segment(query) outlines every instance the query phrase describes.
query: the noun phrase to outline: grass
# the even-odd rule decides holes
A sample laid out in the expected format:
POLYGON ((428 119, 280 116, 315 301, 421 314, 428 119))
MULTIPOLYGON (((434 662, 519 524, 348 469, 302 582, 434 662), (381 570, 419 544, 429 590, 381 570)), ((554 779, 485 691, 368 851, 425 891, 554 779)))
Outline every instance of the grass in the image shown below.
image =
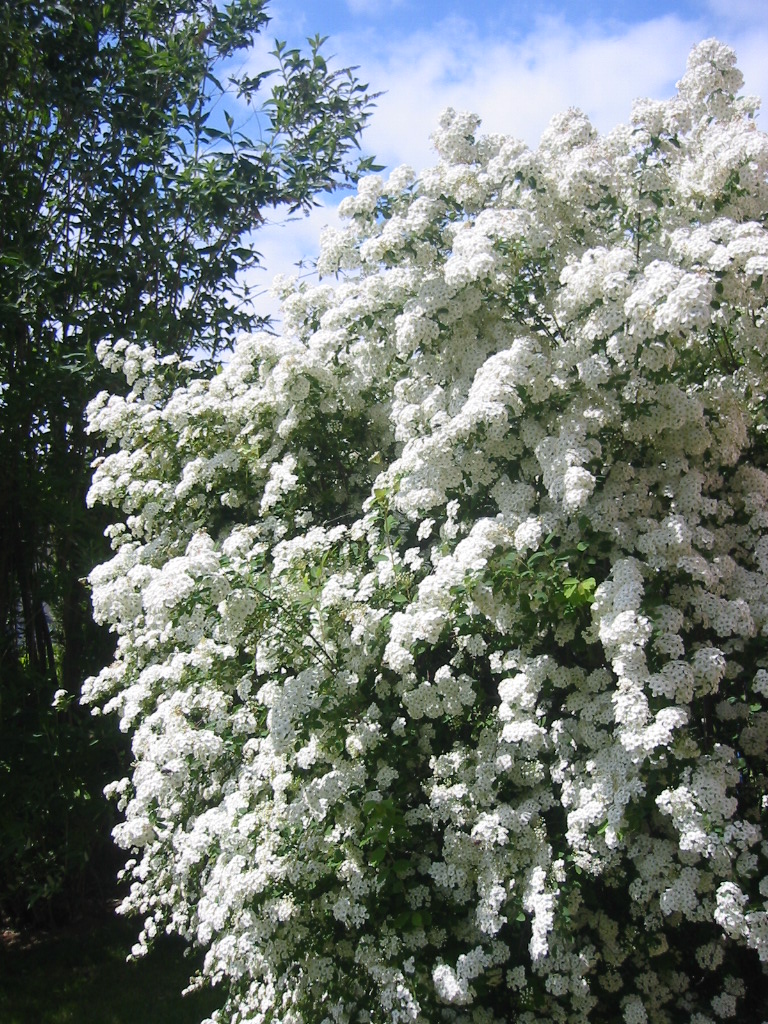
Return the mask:
POLYGON ((0 947, 0 1021, 4 1024, 198 1024, 220 1004, 218 994, 208 991, 182 997, 181 992, 199 963, 183 956, 184 945, 174 938, 164 937, 150 955, 139 961, 127 963, 125 959, 139 930, 137 923, 114 917, 84 926, 37 935, 30 941, 5 941, 0 947))

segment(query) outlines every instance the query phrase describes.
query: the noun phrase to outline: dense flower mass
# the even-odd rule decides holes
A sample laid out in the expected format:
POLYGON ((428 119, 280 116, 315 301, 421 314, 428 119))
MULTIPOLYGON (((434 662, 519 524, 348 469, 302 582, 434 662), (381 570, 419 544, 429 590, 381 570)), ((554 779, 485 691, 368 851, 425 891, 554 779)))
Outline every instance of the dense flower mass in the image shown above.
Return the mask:
POLYGON ((510 137, 479 135, 476 117, 448 110, 433 137, 440 163, 418 176, 407 168, 366 180, 342 206, 346 227, 323 234, 319 285, 283 281, 284 336, 248 336, 214 378, 122 342, 99 352, 132 385, 127 397, 101 395, 90 407, 91 426, 115 446, 95 470, 91 499, 121 508, 124 519, 111 528, 115 556, 91 575, 95 613, 118 633, 116 661, 85 685, 84 698, 133 734, 134 772, 112 787, 125 816, 115 838, 128 852, 125 910, 143 915, 140 951, 164 928, 206 948, 203 979, 222 986, 217 1024, 503 1024, 707 1024, 768 1021, 768 455, 766 429, 768 137, 757 129, 731 50, 710 39, 696 47, 673 100, 637 103, 629 122, 602 138, 576 109, 555 118, 535 152, 510 137))

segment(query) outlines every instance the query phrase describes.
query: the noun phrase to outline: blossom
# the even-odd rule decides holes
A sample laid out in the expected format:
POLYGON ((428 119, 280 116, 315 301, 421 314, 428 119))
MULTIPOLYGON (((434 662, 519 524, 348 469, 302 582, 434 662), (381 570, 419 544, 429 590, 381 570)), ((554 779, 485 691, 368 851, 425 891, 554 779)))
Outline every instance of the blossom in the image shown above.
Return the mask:
POLYGON ((768 867, 764 785, 768 747, 768 478, 764 464, 768 142, 737 93, 741 79, 731 50, 710 39, 694 49, 675 98, 635 104, 630 122, 602 137, 577 109, 555 117, 536 151, 509 137, 482 135, 475 115, 447 110, 435 131, 436 167, 364 178, 340 207, 343 226, 323 233, 318 268, 335 282, 282 281, 283 335, 244 335, 217 375, 159 360, 151 346, 102 343, 98 357, 129 384, 90 403, 90 426, 110 447, 95 468, 89 500, 113 506, 112 557, 90 574, 95 616, 116 632, 116 659, 83 686, 83 699, 132 734, 132 776, 109 787, 123 816, 114 836, 126 852, 124 911, 142 916, 139 953, 164 929, 204 948, 203 979, 216 984, 223 1006, 211 1020, 291 1022, 548 1021, 704 1024, 749 1013, 749 990, 768 965, 768 867))

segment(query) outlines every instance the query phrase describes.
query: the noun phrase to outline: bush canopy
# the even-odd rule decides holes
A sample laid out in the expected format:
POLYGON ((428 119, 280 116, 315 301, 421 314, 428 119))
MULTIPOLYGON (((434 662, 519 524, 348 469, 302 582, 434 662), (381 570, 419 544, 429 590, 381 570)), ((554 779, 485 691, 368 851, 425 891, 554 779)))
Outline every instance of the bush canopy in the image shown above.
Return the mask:
POLYGON ((365 179, 341 207, 346 225, 323 233, 318 285, 283 281, 284 334, 244 336, 216 377, 135 343, 102 344, 99 356, 133 386, 127 397, 103 393, 90 406, 90 424, 115 446, 96 469, 89 500, 122 508, 124 520, 110 529, 115 556, 91 574, 95 612, 119 636, 116 660, 85 685, 84 700, 118 716, 133 737, 134 773, 111 787, 125 816, 115 835, 127 852, 125 910, 145 918, 137 953, 165 928, 207 949, 203 979, 223 988, 217 1022, 543 1024, 707 1024, 732 1017, 754 1024, 764 1020, 768 945, 768 650, 768 478, 765 443, 768 138, 757 127, 731 50, 710 39, 695 47, 674 99, 636 103, 629 122, 601 137, 578 109, 554 118, 535 151, 505 135, 480 136, 477 117, 447 110, 433 138, 440 162, 417 177, 408 167, 365 179))

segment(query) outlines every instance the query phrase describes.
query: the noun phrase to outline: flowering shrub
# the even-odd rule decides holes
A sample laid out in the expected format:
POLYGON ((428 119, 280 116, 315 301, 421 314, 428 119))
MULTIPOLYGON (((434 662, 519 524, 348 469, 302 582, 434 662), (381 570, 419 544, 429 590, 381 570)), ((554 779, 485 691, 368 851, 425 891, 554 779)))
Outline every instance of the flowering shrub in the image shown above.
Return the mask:
POLYGON ((763 1022, 768 958, 768 477, 765 438, 768 137, 757 130, 732 52, 712 39, 695 47, 675 99, 636 104, 630 122, 602 138, 576 109, 554 119, 535 152, 509 137, 478 137, 478 119, 448 110, 433 138, 441 162, 417 178, 408 168, 364 180, 342 207, 347 226, 323 235, 319 286, 283 282, 284 336, 245 336, 217 377, 198 380, 193 368, 124 342, 99 353, 133 385, 127 398, 102 395, 90 407, 91 426, 117 446, 96 468, 90 499, 121 507, 126 519, 111 530, 115 556, 91 575, 95 613, 119 635, 116 661, 84 686, 84 697, 133 733, 134 772, 112 787, 126 816, 115 837, 128 852, 125 910, 145 917, 138 953, 164 928, 206 948, 204 979, 223 986, 218 1022, 450 1022, 543 1024, 763 1022))

